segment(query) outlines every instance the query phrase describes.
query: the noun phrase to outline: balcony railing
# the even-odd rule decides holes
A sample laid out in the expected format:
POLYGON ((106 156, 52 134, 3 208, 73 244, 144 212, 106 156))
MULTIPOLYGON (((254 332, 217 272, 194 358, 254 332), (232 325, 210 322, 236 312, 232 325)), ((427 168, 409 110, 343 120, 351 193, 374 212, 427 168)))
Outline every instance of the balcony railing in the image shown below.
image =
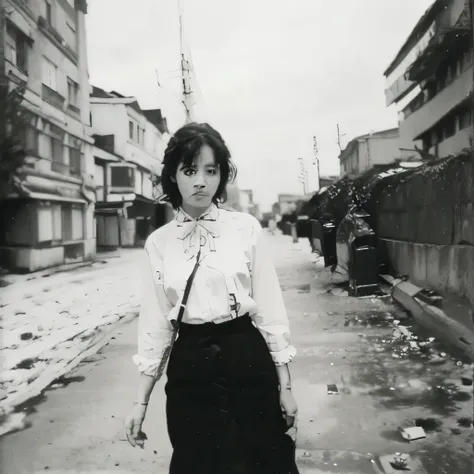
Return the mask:
POLYGON ((42 84, 42 96, 43 100, 60 109, 63 110, 64 105, 65 101, 65 98, 56 91, 44 84, 42 84))

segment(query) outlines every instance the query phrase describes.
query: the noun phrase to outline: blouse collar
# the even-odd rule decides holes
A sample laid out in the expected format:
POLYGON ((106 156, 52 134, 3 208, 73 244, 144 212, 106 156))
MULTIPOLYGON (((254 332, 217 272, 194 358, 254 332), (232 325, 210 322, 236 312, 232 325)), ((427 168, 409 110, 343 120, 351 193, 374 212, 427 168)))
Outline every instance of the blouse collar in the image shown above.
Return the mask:
POLYGON ((210 207, 206 210, 197 218, 191 216, 187 213, 180 207, 177 212, 175 218, 176 221, 181 224, 188 222, 195 222, 203 220, 204 221, 217 221, 219 209, 213 202, 210 207))

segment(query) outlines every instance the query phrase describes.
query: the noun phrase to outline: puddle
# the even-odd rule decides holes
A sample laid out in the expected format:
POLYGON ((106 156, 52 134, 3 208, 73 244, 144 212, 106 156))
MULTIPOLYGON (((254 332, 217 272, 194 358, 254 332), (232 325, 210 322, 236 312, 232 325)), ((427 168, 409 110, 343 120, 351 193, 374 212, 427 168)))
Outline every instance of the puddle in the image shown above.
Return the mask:
POLYGON ((418 418, 414 420, 415 422, 415 426, 420 427, 426 432, 430 432, 437 431, 441 427, 442 423, 441 421, 433 418, 418 418))
POLYGON ((69 376, 69 378, 67 375, 60 377, 52 382, 48 388, 45 390, 47 390, 55 389, 50 387, 54 386, 58 386, 55 388, 62 388, 66 387, 72 383, 76 383, 81 382, 85 380, 85 376, 69 376))
POLYGON ((467 417, 462 417, 457 420, 459 426, 466 428, 471 428, 473 425, 473 420, 467 417))

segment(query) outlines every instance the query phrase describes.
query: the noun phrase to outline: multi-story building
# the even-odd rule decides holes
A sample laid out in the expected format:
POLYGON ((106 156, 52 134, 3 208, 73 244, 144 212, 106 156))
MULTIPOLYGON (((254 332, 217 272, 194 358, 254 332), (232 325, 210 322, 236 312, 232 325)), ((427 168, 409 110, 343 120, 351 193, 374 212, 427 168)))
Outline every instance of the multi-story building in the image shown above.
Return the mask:
POLYGON ((386 71, 386 105, 396 103, 399 109, 400 146, 405 156, 421 155, 425 158, 441 158, 458 153, 465 148, 471 147, 473 143, 472 118, 473 70, 472 30, 469 9, 469 0, 436 0, 419 21, 386 71))
POLYGON ((393 128, 360 136, 351 140, 339 156, 340 164, 340 172, 341 176, 349 175, 356 176, 378 165, 390 164, 400 157, 400 151, 399 132, 398 128, 393 128))
POLYGON ((97 247, 113 247, 142 245, 151 231, 164 224, 172 214, 171 207, 155 203, 157 196, 154 192, 153 179, 161 174, 163 155, 169 136, 166 120, 159 109, 146 110, 141 109, 135 97, 126 97, 116 92, 107 92, 94 86, 90 97, 92 121, 95 141, 94 151, 96 200, 95 210, 97 247))
POLYGON ((1 205, 0 257, 3 265, 18 271, 32 271, 64 263, 79 261, 94 256, 93 215, 94 204, 93 181, 94 165, 92 151, 93 140, 90 125, 89 92, 85 20, 87 0, 4 0, 0 14, 4 16, 3 20, 4 56, 5 73, 11 89, 26 86, 21 106, 28 113, 29 121, 23 138, 27 155, 24 165, 17 174, 21 184, 8 189, 1 205))

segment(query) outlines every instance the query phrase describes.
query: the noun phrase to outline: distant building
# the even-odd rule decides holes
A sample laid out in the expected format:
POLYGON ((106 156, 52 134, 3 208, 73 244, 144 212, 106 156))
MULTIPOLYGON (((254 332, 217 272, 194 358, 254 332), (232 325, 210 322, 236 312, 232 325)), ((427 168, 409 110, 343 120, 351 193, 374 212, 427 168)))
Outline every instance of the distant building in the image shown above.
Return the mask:
POLYGON ((249 189, 242 189, 244 190, 240 190, 239 196, 240 200, 240 207, 242 212, 244 212, 249 213, 251 208, 254 206, 253 193, 253 191, 249 189))
POLYGON ((417 24, 384 74, 386 79, 387 87, 385 92, 387 106, 395 102, 399 110, 400 144, 404 157, 421 156, 415 147, 426 153, 425 158, 442 157, 453 155, 473 145, 473 119, 472 115, 473 69, 472 30, 468 0, 436 0, 419 20, 417 24))
POLYGON ((279 210, 278 214, 282 215, 284 214, 288 214, 296 210, 297 205, 299 201, 309 199, 309 196, 305 195, 293 194, 278 194, 278 206, 279 210))
POLYGON ((164 224, 172 208, 154 203, 158 196, 154 195, 153 179, 161 175, 162 161, 169 134, 166 121, 162 116, 160 109, 147 110, 141 109, 135 97, 126 97, 116 92, 107 92, 94 86, 90 98, 91 103, 92 123, 95 140, 94 154, 96 197, 95 215, 97 230, 97 247, 110 247, 142 245, 151 231, 164 224))
POLYGON ((339 156, 341 177, 347 175, 357 176, 377 165, 390 164, 400 157, 400 149, 399 132, 398 128, 394 128, 368 134, 362 135, 351 140, 339 156))
POLYGON ((93 141, 90 123, 89 89, 85 19, 88 3, 84 0, 51 0, 45 1, 5 0, 1 5, 5 28, 2 33, 5 73, 11 89, 26 85, 22 106, 29 116, 29 124, 24 133, 23 144, 27 153, 26 164, 17 175, 22 184, 8 190, 6 199, 0 203, 0 258, 3 265, 14 270, 29 272, 57 265, 93 258, 96 250, 93 221, 95 195, 93 182, 94 164, 92 150, 93 141))

